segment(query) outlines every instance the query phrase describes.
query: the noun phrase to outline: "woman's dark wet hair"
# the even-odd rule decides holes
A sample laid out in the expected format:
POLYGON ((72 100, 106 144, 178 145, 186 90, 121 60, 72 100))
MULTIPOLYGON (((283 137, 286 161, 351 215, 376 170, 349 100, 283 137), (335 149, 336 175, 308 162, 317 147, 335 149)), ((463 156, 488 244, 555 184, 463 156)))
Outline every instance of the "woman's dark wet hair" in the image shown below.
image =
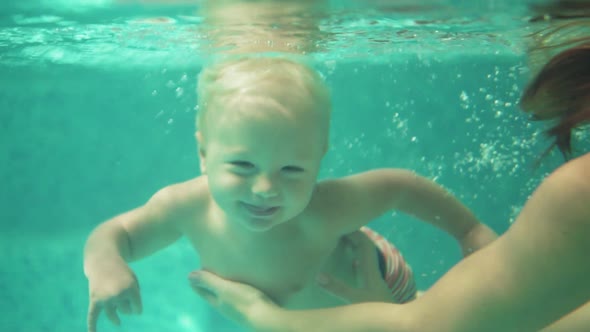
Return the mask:
POLYGON ((571 139, 573 130, 578 127, 590 122, 590 35, 585 41, 564 50, 557 54, 546 63, 525 89, 520 102, 521 107, 525 112, 530 113, 535 120, 550 120, 556 123, 545 132, 554 141, 541 157, 542 158, 555 147, 559 149, 566 161, 570 159, 572 155, 571 139))
POLYGON ((555 123, 545 132, 553 141, 547 150, 540 156, 539 161, 549 153, 553 148, 557 147, 567 162, 572 156, 572 131, 590 121, 590 0, 554 0, 530 6, 532 16, 528 21, 533 22, 543 21, 550 24, 549 28, 544 28, 529 36, 533 44, 528 50, 529 64, 534 74, 533 78, 525 89, 520 101, 521 108, 526 112, 531 114, 534 120, 547 120, 555 123))

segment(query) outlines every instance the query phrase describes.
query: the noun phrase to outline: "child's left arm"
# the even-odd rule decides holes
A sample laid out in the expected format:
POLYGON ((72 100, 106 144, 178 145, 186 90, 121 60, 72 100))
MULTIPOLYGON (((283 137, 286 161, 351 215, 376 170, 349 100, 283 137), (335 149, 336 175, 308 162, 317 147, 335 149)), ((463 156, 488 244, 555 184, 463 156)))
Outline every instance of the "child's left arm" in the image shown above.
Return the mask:
POLYGON ((350 230, 356 229, 379 215, 394 209, 413 216, 429 223, 443 230, 454 237, 459 243, 465 256, 483 247, 497 238, 497 234, 488 227, 479 221, 471 211, 449 192, 436 183, 413 172, 401 169, 379 169, 351 176, 335 181, 331 187, 335 197, 337 196, 339 206, 351 206, 353 211, 346 211, 348 218, 346 218, 348 225, 340 225, 350 230))
POLYGON ((383 181, 398 188, 390 188, 395 197, 393 208, 427 222, 443 230, 454 237, 460 245, 464 256, 468 256, 474 251, 480 249, 496 239, 498 235, 486 225, 480 222, 470 209, 468 208, 453 195, 435 182, 411 172, 400 170, 392 170, 384 173, 384 177, 390 177, 389 181, 383 181))

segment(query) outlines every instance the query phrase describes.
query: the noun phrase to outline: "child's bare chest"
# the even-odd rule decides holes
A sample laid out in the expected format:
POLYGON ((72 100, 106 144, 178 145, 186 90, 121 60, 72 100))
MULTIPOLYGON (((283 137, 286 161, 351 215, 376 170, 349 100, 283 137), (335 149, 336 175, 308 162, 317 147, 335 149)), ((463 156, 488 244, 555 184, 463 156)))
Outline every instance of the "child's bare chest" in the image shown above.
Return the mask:
POLYGON ((309 238, 302 234, 292 234, 288 236, 252 238, 248 241, 233 238, 225 234, 212 234, 204 238, 200 238, 197 244, 193 242, 199 254, 202 267, 229 279, 247 283, 262 290, 276 301, 280 303, 287 303, 290 297, 308 287, 311 283, 315 283, 315 277, 336 245, 336 240, 309 238))

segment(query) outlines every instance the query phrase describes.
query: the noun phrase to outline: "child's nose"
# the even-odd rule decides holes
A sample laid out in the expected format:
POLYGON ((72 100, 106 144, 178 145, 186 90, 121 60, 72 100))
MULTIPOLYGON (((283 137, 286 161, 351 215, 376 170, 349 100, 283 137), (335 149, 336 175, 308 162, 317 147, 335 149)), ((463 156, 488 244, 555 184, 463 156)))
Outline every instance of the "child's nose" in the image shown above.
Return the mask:
POLYGON ((278 187, 271 177, 267 175, 259 175, 256 179, 252 187, 252 192, 257 196, 263 198, 270 198, 278 196, 278 187))

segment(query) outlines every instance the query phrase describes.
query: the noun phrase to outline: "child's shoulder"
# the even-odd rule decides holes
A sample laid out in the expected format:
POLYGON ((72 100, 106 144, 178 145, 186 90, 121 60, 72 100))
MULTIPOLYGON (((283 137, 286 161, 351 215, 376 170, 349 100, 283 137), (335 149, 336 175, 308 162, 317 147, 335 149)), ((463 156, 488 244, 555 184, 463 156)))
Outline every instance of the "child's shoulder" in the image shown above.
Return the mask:
POLYGON ((161 189, 153 195, 150 201, 157 202, 165 207, 165 208, 174 210, 187 208, 194 209, 204 206, 208 203, 210 196, 208 184, 206 176, 198 176, 198 177, 182 182, 169 185, 161 189))
POLYGON ((330 191, 338 191, 348 186, 357 186, 373 182, 377 182, 391 180, 411 178, 415 178, 417 174, 410 170, 399 168, 379 168, 351 174, 338 178, 332 178, 323 180, 318 183, 318 187, 321 187, 323 192, 330 191))
POLYGON ((387 188, 392 187, 403 188, 411 184, 419 176, 414 172, 409 170, 398 168, 380 168, 352 174, 337 178, 324 179, 318 183, 314 192, 312 199, 312 207, 322 208, 325 207, 341 207, 343 201, 353 200, 360 195, 365 195, 370 192, 376 192, 375 188, 387 188))
MULTIPOLYGON (((311 211, 318 210, 323 210, 327 207, 332 207, 340 202, 342 195, 346 195, 347 189, 351 184, 351 176, 344 176, 346 177, 324 179, 318 182, 313 193, 309 208, 311 211)), ((353 178, 352 182, 354 182, 353 178)))

